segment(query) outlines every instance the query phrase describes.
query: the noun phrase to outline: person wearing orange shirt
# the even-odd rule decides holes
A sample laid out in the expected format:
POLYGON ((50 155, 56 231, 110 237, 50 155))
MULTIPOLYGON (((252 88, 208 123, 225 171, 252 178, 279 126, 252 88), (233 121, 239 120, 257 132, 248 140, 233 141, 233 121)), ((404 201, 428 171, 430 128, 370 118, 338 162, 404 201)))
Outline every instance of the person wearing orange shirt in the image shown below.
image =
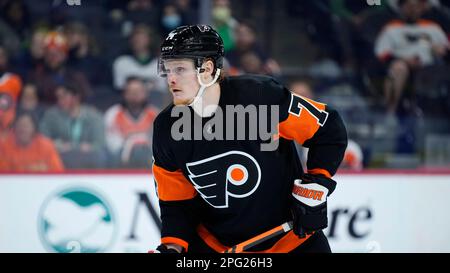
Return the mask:
POLYGON ((37 124, 35 118, 30 114, 26 112, 19 114, 14 124, 13 129, 4 140, 0 142, 0 171, 30 172, 63 171, 64 167, 59 155, 52 141, 48 138, 44 136, 37 131, 37 124))
POLYGON ((6 136, 7 131, 15 117, 15 111, 17 100, 22 88, 22 83, 20 78, 18 75, 8 72, 7 68, 8 60, 7 52, 4 48, 0 46, 0 139, 6 136))
POLYGON ((119 165, 123 167, 143 168, 151 166, 151 137, 153 126, 153 122, 157 115, 159 110, 151 105, 148 100, 148 89, 146 89, 144 81, 140 78, 136 77, 129 77, 125 84, 123 92, 123 101, 110 107, 105 114, 105 131, 107 147, 109 151, 120 163, 119 165))

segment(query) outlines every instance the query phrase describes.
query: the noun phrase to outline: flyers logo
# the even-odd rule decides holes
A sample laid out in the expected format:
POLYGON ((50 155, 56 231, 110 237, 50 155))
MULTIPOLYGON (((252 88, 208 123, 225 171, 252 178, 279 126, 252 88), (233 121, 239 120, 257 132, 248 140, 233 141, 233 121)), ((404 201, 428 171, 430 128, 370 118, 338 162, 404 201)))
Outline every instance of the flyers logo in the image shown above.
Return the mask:
POLYGON ((198 161, 185 164, 189 173, 189 178, 203 199, 212 206, 216 208, 227 208, 229 204, 229 197, 238 198, 244 198, 252 194, 258 187, 260 183, 261 175, 260 167, 256 160, 250 155, 246 153, 238 151, 232 151, 221 154, 198 161))

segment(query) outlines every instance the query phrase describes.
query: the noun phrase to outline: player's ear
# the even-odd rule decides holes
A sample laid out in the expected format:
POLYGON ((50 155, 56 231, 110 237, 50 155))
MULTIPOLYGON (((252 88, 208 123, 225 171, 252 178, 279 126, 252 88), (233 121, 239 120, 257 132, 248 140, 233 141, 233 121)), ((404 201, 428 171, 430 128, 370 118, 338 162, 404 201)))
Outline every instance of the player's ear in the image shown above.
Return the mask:
POLYGON ((207 79, 215 77, 212 74, 214 70, 214 64, 212 60, 210 59, 209 59, 204 62, 203 61, 202 67, 204 70, 204 78, 207 79))

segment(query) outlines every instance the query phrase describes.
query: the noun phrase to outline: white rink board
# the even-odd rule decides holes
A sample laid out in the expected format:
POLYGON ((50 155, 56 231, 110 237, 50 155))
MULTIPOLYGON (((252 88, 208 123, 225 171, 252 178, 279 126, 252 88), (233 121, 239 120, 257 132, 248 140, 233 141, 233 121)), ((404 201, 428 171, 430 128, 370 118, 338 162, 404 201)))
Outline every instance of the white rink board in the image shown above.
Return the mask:
MULTIPOLYGON (((28 175, 18 176, 14 175, 0 176, 0 198, 2 205, 0 209, 0 218, 2 222, 0 229, 0 252, 56 252, 45 246, 39 223, 44 205, 52 195, 66 189, 79 188, 84 188, 101 195, 111 206, 115 218, 114 223, 114 231, 110 240, 98 242, 99 246, 105 248, 105 252, 146 252, 159 244, 159 230, 152 219, 145 206, 137 206, 140 193, 145 193, 150 199, 153 207, 157 208, 157 199, 155 193, 153 179, 151 174, 118 174, 110 175, 88 174, 86 175, 28 175), (133 218, 137 218, 134 231, 132 232, 133 218), (133 232, 134 238, 129 238, 133 232), (134 216, 137 209, 137 217, 134 216)), ((59 231, 60 237, 74 233, 75 247, 80 233, 74 226, 81 225, 89 215, 84 215, 75 210, 61 208, 60 214, 72 212, 72 215, 62 215, 71 223, 67 226, 63 221, 60 225, 66 228, 67 232, 59 231)))
MULTIPOLYGON (((82 246, 102 252, 145 252, 159 244, 159 229, 142 198, 147 197, 154 211, 159 214, 153 181, 150 174, 66 174, 62 175, 0 175, 0 252, 55 252, 56 242, 62 242, 65 251, 77 252, 83 250, 82 246), (62 195, 76 198, 81 205, 73 207, 62 195), (83 207, 82 203, 90 200, 96 205, 83 207), (97 196, 102 202, 98 203, 90 196, 97 196), (49 221, 52 225, 43 225, 49 221)), ((325 231, 334 252, 450 252, 450 217, 448 213, 450 206, 450 175, 338 175, 334 177, 339 184, 329 200, 329 226, 325 231)))
MULTIPOLYGON (((336 238, 330 238, 330 244, 334 252, 450 252, 450 215, 448 211, 450 207, 450 175, 423 175, 411 174, 407 175, 338 175, 334 177, 339 184, 329 200, 330 210, 349 209, 349 214, 340 214, 336 227, 336 238), (354 223, 354 229, 361 233, 368 233, 364 238, 357 238, 351 237, 348 230, 349 226, 350 214, 358 210, 358 219, 354 223), (371 213, 371 218, 367 219, 367 208, 371 213)), ((326 235, 329 235, 330 225, 327 230, 326 235)))

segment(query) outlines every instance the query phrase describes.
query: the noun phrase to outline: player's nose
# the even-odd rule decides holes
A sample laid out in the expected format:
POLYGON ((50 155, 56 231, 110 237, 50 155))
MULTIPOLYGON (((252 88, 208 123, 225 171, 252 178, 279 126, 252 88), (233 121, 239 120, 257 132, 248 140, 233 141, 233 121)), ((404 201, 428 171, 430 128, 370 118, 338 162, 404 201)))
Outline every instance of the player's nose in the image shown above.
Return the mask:
POLYGON ((169 73, 167 77, 167 80, 169 85, 173 85, 176 84, 176 76, 174 74, 170 73, 169 73))

